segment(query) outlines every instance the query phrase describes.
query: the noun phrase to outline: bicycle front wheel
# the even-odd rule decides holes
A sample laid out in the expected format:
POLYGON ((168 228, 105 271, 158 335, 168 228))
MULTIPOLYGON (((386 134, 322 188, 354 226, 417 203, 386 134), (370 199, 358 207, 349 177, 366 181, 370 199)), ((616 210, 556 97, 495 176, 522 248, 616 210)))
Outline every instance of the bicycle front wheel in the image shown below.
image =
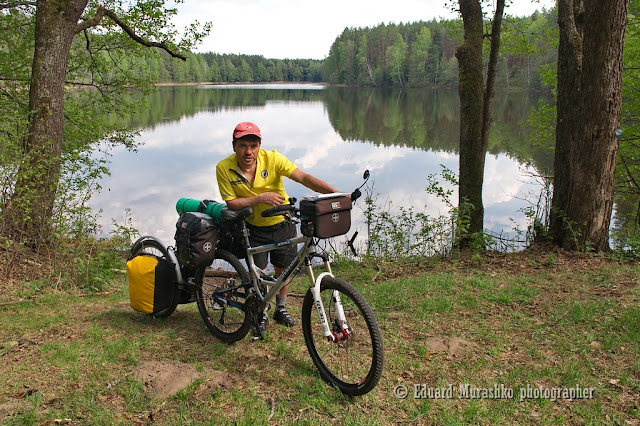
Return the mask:
POLYGON ((200 313, 209 331, 217 338, 225 342, 230 343, 237 341, 245 337, 250 328, 244 309, 244 301, 246 297, 246 290, 237 286, 249 282, 248 273, 238 258, 225 250, 218 249, 210 269, 212 273, 207 273, 198 291, 197 298, 197 305, 200 313), (214 300, 214 295, 224 298, 224 303, 219 303, 214 300))
POLYGON ((342 393, 353 396, 366 394, 374 388, 382 375, 384 360, 384 355, 382 334, 373 311, 364 298, 353 286, 342 280, 327 276, 321 281, 320 294, 329 326, 333 333, 344 333, 345 326, 338 316, 337 295, 341 303, 348 327, 346 328, 348 335, 335 341, 330 341, 324 336, 319 316, 316 310, 312 290, 308 290, 305 296, 302 311, 302 323, 305 342, 314 363, 318 369, 322 378, 328 383, 339 388, 342 393))
MULTIPOLYGON (((128 261, 139 255, 154 256, 172 262, 165 247, 159 242, 152 238, 144 237, 139 239, 133 244, 129 254, 128 261)), ((166 318, 173 314, 177 307, 179 301, 175 300, 169 307, 157 313, 152 315, 155 318, 166 318)))

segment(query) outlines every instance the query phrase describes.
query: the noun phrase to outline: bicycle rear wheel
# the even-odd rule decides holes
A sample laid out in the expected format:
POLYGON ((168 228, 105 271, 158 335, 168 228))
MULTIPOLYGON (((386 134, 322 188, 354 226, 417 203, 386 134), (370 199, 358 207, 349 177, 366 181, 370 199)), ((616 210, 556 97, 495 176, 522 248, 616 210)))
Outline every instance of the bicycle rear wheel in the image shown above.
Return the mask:
POLYGON ((128 260, 129 260, 136 256, 141 255, 147 255, 159 257, 169 260, 168 252, 162 244, 156 240, 148 237, 144 237, 137 240, 131 247, 128 260))
POLYGON ((334 294, 339 295, 348 325, 349 335, 343 340, 334 342, 330 341, 324 336, 319 317, 315 308, 314 298, 310 288, 306 293, 302 310, 302 323, 305 342, 314 363, 318 369, 322 378, 330 384, 339 388, 342 393, 353 396, 366 394, 376 386, 383 372, 384 355, 382 334, 373 311, 364 298, 353 286, 342 280, 327 276, 322 280, 320 288, 322 302, 324 306, 326 317, 332 332, 337 333, 344 329, 338 318, 334 294))
POLYGON ((245 337, 250 328, 244 309, 244 302, 246 298, 245 288, 234 288, 249 281, 248 273, 238 258, 225 250, 217 249, 214 261, 211 267, 213 276, 206 276, 198 290, 197 303, 199 311, 209 331, 217 338, 225 342, 230 343, 237 341, 245 337), (214 299, 214 293, 224 298, 225 303, 217 303, 214 299))
MULTIPOLYGON (((135 242, 130 250, 128 261, 139 255, 144 255, 157 257, 172 262, 165 247, 159 242, 154 239, 146 237, 142 237, 135 242)), ((157 313, 152 315, 155 318, 166 318, 173 314, 177 307, 178 303, 177 297, 174 297, 175 301, 167 308, 157 313)))

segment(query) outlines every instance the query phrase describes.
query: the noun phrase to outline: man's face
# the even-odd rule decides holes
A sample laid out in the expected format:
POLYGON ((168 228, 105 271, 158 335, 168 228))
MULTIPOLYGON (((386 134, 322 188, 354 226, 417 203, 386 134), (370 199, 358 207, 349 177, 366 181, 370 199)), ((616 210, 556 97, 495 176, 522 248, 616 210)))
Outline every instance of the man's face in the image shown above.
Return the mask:
POLYGON ((249 168, 255 164, 257 160, 257 156, 261 146, 260 140, 247 140, 239 139, 234 142, 233 145, 234 152, 236 153, 237 162, 239 166, 245 169, 249 168))

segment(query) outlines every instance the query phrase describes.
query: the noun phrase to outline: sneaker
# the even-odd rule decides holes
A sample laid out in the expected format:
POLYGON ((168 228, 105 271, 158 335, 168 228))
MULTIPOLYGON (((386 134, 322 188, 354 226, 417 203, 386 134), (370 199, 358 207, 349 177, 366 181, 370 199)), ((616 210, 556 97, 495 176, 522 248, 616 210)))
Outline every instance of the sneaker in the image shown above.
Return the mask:
POLYGON ((280 307, 276 309, 273 318, 276 322, 285 326, 289 327, 293 326, 296 322, 294 318, 290 315, 285 307, 280 307))

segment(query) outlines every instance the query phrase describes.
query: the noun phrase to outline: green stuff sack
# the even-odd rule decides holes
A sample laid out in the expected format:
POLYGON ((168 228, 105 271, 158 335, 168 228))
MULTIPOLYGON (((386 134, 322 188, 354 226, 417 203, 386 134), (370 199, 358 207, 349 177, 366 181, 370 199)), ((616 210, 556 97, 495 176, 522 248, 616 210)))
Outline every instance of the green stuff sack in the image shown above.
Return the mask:
POLYGON ((188 198, 180 198, 176 204, 176 211, 180 214, 191 212, 197 212, 204 213, 211 217, 215 222, 222 222, 221 214, 222 210, 226 208, 226 204, 220 203, 210 200, 203 200, 188 198))
POLYGON ((135 257, 127 262, 127 271, 128 275, 130 304, 131 308, 137 311, 156 316, 162 315, 175 306, 174 301, 174 294, 175 290, 174 279, 174 270, 173 265, 165 259, 146 255, 140 255, 135 257))

